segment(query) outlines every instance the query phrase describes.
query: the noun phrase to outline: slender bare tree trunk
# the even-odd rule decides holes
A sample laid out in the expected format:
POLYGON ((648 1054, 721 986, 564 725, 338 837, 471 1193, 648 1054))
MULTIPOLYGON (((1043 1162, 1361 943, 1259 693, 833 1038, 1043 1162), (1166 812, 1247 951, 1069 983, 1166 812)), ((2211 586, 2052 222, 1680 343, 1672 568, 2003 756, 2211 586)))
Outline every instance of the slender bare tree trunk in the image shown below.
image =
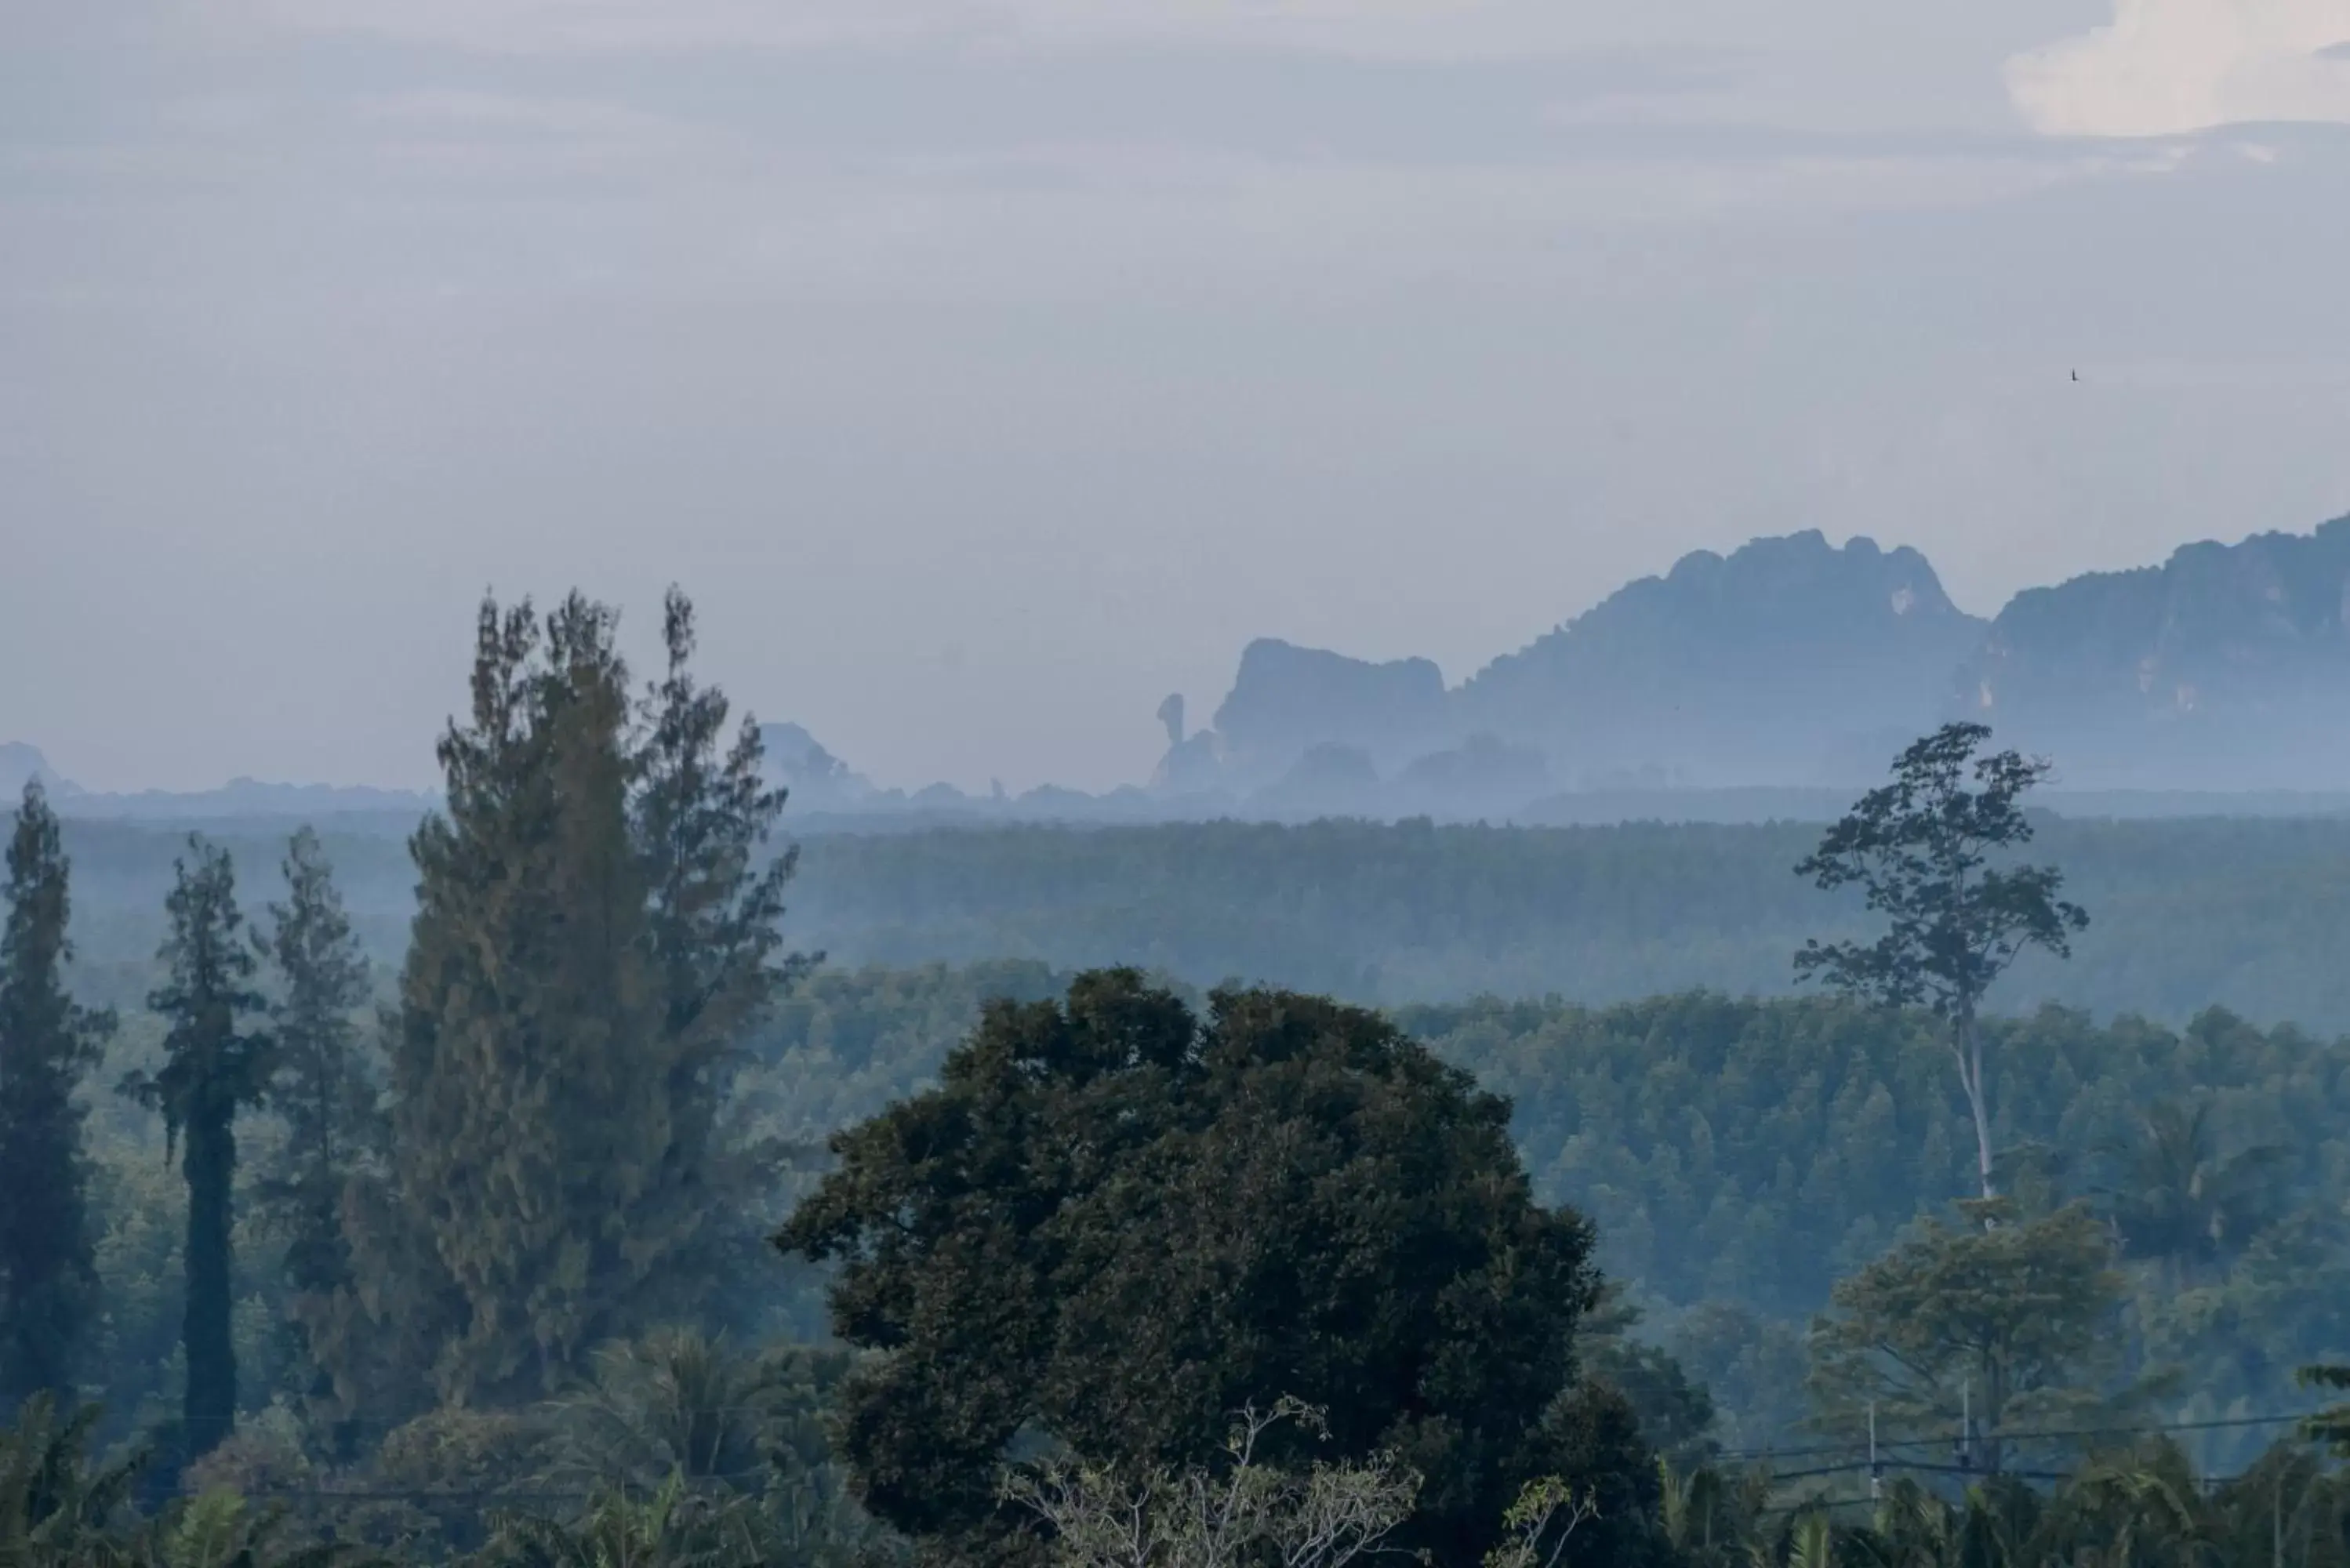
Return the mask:
POLYGON ((1960 1012, 1953 1020, 1953 1051, 1957 1057, 1962 1085, 1968 1097, 1977 1140, 1981 1194, 1985 1200, 1995 1197, 1992 1154, 1984 1079, 1981 1041, 1971 1009, 1960 1012))

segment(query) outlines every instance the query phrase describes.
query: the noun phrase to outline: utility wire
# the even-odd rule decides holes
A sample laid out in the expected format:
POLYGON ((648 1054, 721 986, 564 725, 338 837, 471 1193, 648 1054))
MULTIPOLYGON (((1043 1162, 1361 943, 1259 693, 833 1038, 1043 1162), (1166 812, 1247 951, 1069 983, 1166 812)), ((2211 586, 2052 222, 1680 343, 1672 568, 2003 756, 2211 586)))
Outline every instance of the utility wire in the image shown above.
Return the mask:
MULTIPOLYGON (((2303 1422, 2324 1412, 2314 1411, 2197 1421, 2141 1423, 2097 1428, 2024 1429, 1981 1434, 2005 1441, 2122 1436, 2240 1428, 2303 1422)), ((1860 1451, 1866 1446, 1864 1438, 1799 1449, 1763 1448, 1727 1451, 1717 1457, 1725 1459, 1804 1458, 1825 1454, 1860 1451)), ((1944 1436, 1881 1440, 1877 1447, 1887 1449, 1935 1447, 1951 1440, 1944 1436)))

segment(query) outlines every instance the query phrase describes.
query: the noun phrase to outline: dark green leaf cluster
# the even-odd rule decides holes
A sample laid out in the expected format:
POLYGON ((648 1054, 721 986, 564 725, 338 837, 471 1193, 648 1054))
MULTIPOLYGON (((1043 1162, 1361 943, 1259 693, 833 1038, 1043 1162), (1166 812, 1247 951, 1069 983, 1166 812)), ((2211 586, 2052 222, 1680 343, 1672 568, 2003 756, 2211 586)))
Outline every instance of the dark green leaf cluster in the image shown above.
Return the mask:
POLYGON ((2000 864, 1999 857, 2031 841, 2033 827, 2020 806, 2020 797, 2045 774, 2049 765, 2009 752, 1976 756, 1991 732, 1981 724, 1953 723, 1911 744, 1895 760, 1893 782, 1868 792, 1794 869, 1824 891, 1858 886, 1870 913, 1883 918, 1887 929, 1872 942, 1809 940, 1795 957, 1796 971, 1891 1008, 1924 1008, 1938 1017, 1971 1018, 1993 981, 2030 948, 2067 958, 2072 936, 2088 928, 2086 912, 2057 896, 2063 876, 2052 867, 2000 864))
POLYGON ((1182 1465, 1214 1454, 1231 1412, 1274 1388, 1324 1409, 1337 1453, 1388 1451, 1428 1480, 1416 1539, 1463 1562, 1481 1554, 1518 1486, 1577 1462, 1637 1491, 1639 1446, 1619 1405, 1573 1406, 1575 1327, 1595 1293, 1588 1226, 1574 1212, 1538 1207, 1507 1135, 1508 1106, 1373 1014, 1289 992, 1219 992, 1206 1018, 1129 971, 1080 976, 1063 1002, 994 1003, 970 1041, 948 1054, 936 1086, 835 1138, 839 1167, 795 1212, 778 1243, 813 1261, 837 1261, 835 1324, 845 1340, 885 1353, 846 1390, 842 1449, 879 1518, 958 1552, 988 1550, 1017 1523, 998 1512, 996 1470, 1016 1442, 1051 1440, 1083 1455, 1182 1465))

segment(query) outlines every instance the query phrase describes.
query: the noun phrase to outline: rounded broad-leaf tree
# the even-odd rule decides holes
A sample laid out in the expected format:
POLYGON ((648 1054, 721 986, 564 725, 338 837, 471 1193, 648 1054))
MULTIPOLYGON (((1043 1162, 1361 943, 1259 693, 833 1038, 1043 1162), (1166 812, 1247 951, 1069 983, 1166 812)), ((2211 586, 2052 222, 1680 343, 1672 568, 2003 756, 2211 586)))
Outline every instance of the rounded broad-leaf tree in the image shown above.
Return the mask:
POLYGON ((1646 1457, 1586 1442, 1575 1428, 1574 1330, 1598 1286, 1586 1220, 1537 1204, 1508 1133, 1509 1106, 1374 1013, 1311 997, 1263 990, 1218 992, 1205 1019, 1132 971, 1079 976, 1063 1002, 993 1005, 930 1090, 835 1137, 837 1164, 775 1239, 784 1251, 840 1264, 831 1297, 836 1330, 850 1344, 883 1352, 852 1378, 844 1400, 844 1456, 876 1515, 957 1558, 993 1557, 1024 1522, 999 1502, 1001 1468, 1021 1443, 1054 1441, 1100 1465, 1191 1464, 1213 1459, 1235 1409, 1281 1395, 1326 1410, 1329 1436, 1309 1450, 1329 1459, 1388 1451, 1425 1479, 1408 1540, 1448 1561, 1478 1561, 1523 1483, 1605 1451, 1642 1470, 1646 1457))

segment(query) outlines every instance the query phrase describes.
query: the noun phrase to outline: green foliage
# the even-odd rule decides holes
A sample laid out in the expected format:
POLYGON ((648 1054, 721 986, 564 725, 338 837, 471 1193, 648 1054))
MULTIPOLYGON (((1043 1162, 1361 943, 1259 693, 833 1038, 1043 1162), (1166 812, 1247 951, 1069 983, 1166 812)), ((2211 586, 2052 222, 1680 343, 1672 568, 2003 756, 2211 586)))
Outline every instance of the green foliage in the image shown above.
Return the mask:
POLYGON ((9 1405, 38 1391, 62 1397, 72 1391, 97 1294, 98 1280, 88 1202, 83 1111, 74 1096, 83 1077, 99 1061, 115 1022, 74 1003, 63 981, 69 960, 69 869, 57 822, 37 783, 26 784, 6 856, 5 924, 0 930, 0 1394, 9 1405))
POLYGON ((579 1386, 553 1399, 505 1412, 438 1410, 390 1434, 371 1465, 372 1485, 405 1501, 342 1511, 340 1527, 411 1542, 411 1551, 475 1552, 480 1563, 583 1559, 576 1554, 627 1550, 668 1554, 756 1552, 749 1561, 831 1568, 888 1543, 849 1497, 826 1434, 833 1397, 850 1359, 844 1352, 779 1346, 747 1355, 691 1330, 660 1330, 638 1342, 602 1346, 579 1386))
POLYGON ((232 863, 225 852, 192 836, 192 868, 182 860, 167 907, 171 930, 160 956, 168 979, 150 999, 150 1007, 166 1022, 165 1064, 159 1074, 126 1076, 122 1090, 164 1117, 168 1139, 178 1142, 188 1192, 182 1346, 186 1355, 182 1439, 188 1456, 202 1456, 233 1431, 238 1404, 234 1317, 233 1191, 237 1162, 235 1122, 240 1111, 263 1100, 274 1064, 273 1042, 244 1025, 265 1003, 251 988, 256 961, 244 941, 232 863))
MULTIPOLYGON (((274 925, 264 948, 280 978, 281 993, 272 1011, 277 1068, 268 1095, 284 1131, 256 1189, 261 1208, 282 1239, 286 1276, 297 1329, 308 1337, 302 1318, 328 1315, 334 1297, 352 1286, 349 1246, 342 1218, 342 1196, 362 1162, 381 1145, 376 1086, 362 1054, 354 1018, 369 998, 369 967, 357 944, 318 836, 307 826, 293 836, 284 865, 287 902, 269 907, 274 925)), ((332 1380, 320 1372, 311 1392, 330 1395, 332 1380)))
POLYGON ((554 1389, 597 1344, 693 1311, 724 1256, 748 1256, 755 1242, 725 1217, 761 1164, 718 1137, 734 1054, 747 1027, 800 965, 774 961, 787 861, 769 865, 762 848, 782 799, 761 786, 755 728, 719 755, 723 699, 695 687, 684 669, 693 643, 690 610, 672 595, 666 623, 670 671, 646 701, 639 741, 611 611, 574 596, 543 620, 527 606, 481 610, 470 722, 451 727, 440 748, 448 800, 411 843, 421 883, 391 1065, 394 1172, 387 1191, 355 1198, 354 1234, 372 1251, 358 1300, 369 1322, 416 1337, 445 1397, 505 1399, 554 1389))
POLYGON ((532 1514, 502 1515, 486 1547, 473 1559, 480 1568, 766 1568, 773 1561, 754 1504, 743 1497, 699 1491, 676 1476, 645 1495, 617 1489, 599 1492, 578 1518, 567 1521, 532 1514))
POLYGON ((696 643, 691 605, 672 587, 663 606, 667 670, 644 704, 645 737, 633 755, 635 836, 650 891, 650 935, 660 973, 672 1100, 679 1107, 681 1158, 690 1165, 711 1159, 714 1113, 746 1033, 778 995, 806 975, 823 955, 783 955, 784 895, 797 861, 795 846, 771 857, 766 843, 785 805, 785 792, 765 786, 759 729, 747 718, 729 747, 723 738, 729 706, 722 692, 697 685, 688 668, 696 643))
POLYGON ((1992 1472, 2012 1462, 2015 1430, 2095 1429, 2129 1415, 2129 1400, 2116 1396, 2124 1281, 2113 1265, 2110 1235, 2084 1205, 2026 1218, 2011 1199, 1963 1203, 1969 1225, 1954 1228, 1929 1219, 1891 1252, 1835 1287, 1831 1311, 1815 1321, 1813 1333, 1813 1386, 1823 1425, 1849 1435, 1864 1430, 1872 1405, 1881 1431, 1902 1437, 1952 1432, 1965 1416, 1981 1439, 1979 1462, 1992 1472))
MULTIPOLYGON (((1596 1007, 1700 988, 1734 995, 1783 995, 1795 990, 1788 957, 1805 939, 1872 940, 1877 934, 1856 892, 1822 896, 1788 871, 1821 837, 1816 824, 1645 824, 1553 829, 1335 822, 1287 826, 1227 822, 1139 827, 974 826, 905 832, 806 830, 791 929, 846 967, 1035 961, 1061 972, 1128 962, 1204 989, 1234 976, 1382 1006, 1556 994, 1596 1007)), ((2350 977, 2331 934, 2350 925, 2350 818, 2099 821, 2034 815, 2033 854, 2064 868, 2066 894, 2096 913, 2065 962, 2027 952, 1991 992, 1991 1005, 2011 1015, 2053 1002, 2106 1017, 2135 1012, 2177 1027, 2214 1004, 2269 1025, 2288 1019, 2325 1033, 2350 1030, 2350 977)), ((138 1005, 175 837, 154 826, 73 818, 64 827, 75 860, 80 988, 87 1001, 138 1005)), ((377 963, 396 969, 407 940, 417 878, 396 835, 344 819, 322 826, 357 928, 377 963)), ((275 860, 293 823, 255 821, 212 830, 248 866, 275 860)))
POLYGON ((479 1409, 442 1405, 385 1432, 368 1469, 369 1479, 390 1495, 388 1510, 362 1516, 357 1523, 373 1538, 410 1542, 425 1555, 476 1551, 496 1526, 493 1514, 502 1507, 519 1507, 511 1501, 515 1493, 532 1491, 552 1459, 552 1436, 537 1410, 529 1407, 479 1409))
POLYGON ((1626 1298, 1624 1285, 1611 1280, 1603 1285, 1596 1302, 1580 1323, 1575 1350, 1584 1375, 1620 1394, 1638 1417, 1642 1435, 1669 1459, 1684 1464, 1705 1460, 1717 1446, 1710 1436, 1716 1407, 1705 1385, 1692 1382, 1681 1363, 1656 1345, 1634 1336, 1644 1312, 1626 1298))
MULTIPOLYGON (((2303 1430, 2312 1439, 2326 1444, 2337 1457, 2350 1458, 2350 1405, 2337 1405, 2310 1416, 2303 1424, 2303 1430)), ((2350 1388, 2350 1365, 2336 1363, 2319 1363, 2297 1369, 2297 1381, 2307 1386, 2338 1390, 2350 1388)))
MULTIPOLYGON (((1673 1314, 1666 1339, 1669 1366, 1691 1386, 1703 1392, 1711 1418, 1697 1440, 1677 1445, 1684 1461, 1715 1449, 1752 1452, 1766 1449, 1797 1429, 1809 1417, 1808 1352, 1804 1324, 1763 1314, 1739 1302, 1710 1301, 1673 1314)), ((1644 1430, 1651 1429, 1644 1410, 1644 1430)))
POLYGON ((208 1491, 177 1501, 134 1540, 133 1559, 140 1568, 330 1568, 338 1563, 356 1563, 355 1555, 340 1543, 303 1542, 295 1538, 287 1511, 281 1506, 257 1507, 232 1491, 208 1491))
POLYGON ((854 1358, 843 1351, 783 1345, 748 1355, 691 1330, 660 1330, 638 1342, 605 1347, 596 1358, 593 1377, 579 1389, 542 1407, 550 1453, 542 1480, 558 1488, 585 1488, 596 1498, 658 1496, 665 1488, 686 1488, 724 1507, 753 1529, 769 1562, 828 1564, 888 1543, 849 1495, 845 1470, 831 1456, 828 1425, 838 1391, 854 1358))
POLYGON ((1994 1196, 1992 1148, 1980 1015, 1988 989, 2025 952, 2034 949, 2065 959, 2072 937, 2088 927, 2086 911, 2058 897, 2063 875, 2050 867, 1998 865, 1993 858, 2031 841, 2033 828, 2017 803, 2050 766, 2011 751, 1976 758, 1991 732, 1980 724, 1952 723, 1908 746, 1894 762, 1894 782, 1869 792, 1795 869, 1825 892, 1856 886, 1887 928, 1873 942, 1809 940, 1794 958, 1796 972, 1884 1008, 1927 1011, 1950 1027, 1952 1050, 1976 1130, 1981 1197, 1994 1196))
POLYGON ((1883 917, 1888 928, 1874 943, 1808 941, 1796 957, 1797 971, 1885 1007, 1925 1009, 1939 1019, 1971 1016, 1993 981, 2031 948, 2067 956, 2071 938, 2088 926, 2085 911, 2058 897, 2062 875, 2047 867, 1994 865, 1993 857, 2031 841, 2033 830, 2018 802, 2050 767, 2011 752, 1975 756, 1991 732, 1981 724, 1952 723, 1908 746, 1894 762, 1894 782, 1867 793, 1795 869, 1823 890, 1858 887, 1870 913, 1883 917))
POLYGON ((2279 1444, 2242 1474, 2229 1478, 2199 1476, 2177 1445, 2151 1440, 2137 1448, 2108 1450, 2049 1487, 2005 1475, 1981 1481, 1954 1495, 1903 1476, 1887 1482, 1879 1501, 1814 1494, 1781 1503, 1759 1475, 1735 1480, 1702 1472, 1668 1486, 1668 1524, 1691 1568, 2043 1568, 2054 1563, 2100 1568, 2336 1568, 2350 1562, 2350 1490, 2340 1472, 2327 1473, 2295 1444, 2279 1444))
POLYGON ((14 1428, 0 1430, 0 1563, 27 1565, 103 1561, 110 1533, 127 1513, 139 1464, 132 1459, 108 1465, 93 1464, 88 1449, 100 1412, 88 1404, 62 1417, 47 1390, 32 1394, 19 1408, 14 1428))
POLYGON ((607 1485, 648 1493, 674 1476, 691 1483, 750 1490, 776 1476, 812 1477, 826 1465, 819 1424, 853 1361, 847 1352, 784 1347, 752 1355, 736 1355, 723 1339, 688 1329, 662 1329, 640 1340, 602 1346, 581 1386, 551 1401, 546 1412, 554 1447, 544 1479, 557 1486, 607 1485))
POLYGON ((452 726, 439 750, 447 780, 446 813, 429 817, 411 845, 421 879, 419 909, 401 986, 401 1027, 391 1055, 395 1192, 446 1270, 456 1311, 443 1325, 432 1371, 446 1397, 480 1399, 548 1388, 589 1346, 610 1334, 657 1273, 673 1238, 631 1236, 640 1205, 658 1185, 669 1139, 664 1067, 652 1050, 660 1003, 651 966, 643 868, 628 846, 627 673, 614 648, 611 613, 574 597, 542 622, 529 606, 482 608, 470 726, 452 726))
POLYGON ((1724 1568, 1733 1562, 1745 1568, 1753 1562, 1752 1547, 1772 1491, 1767 1474, 1758 1468, 1734 1473, 1709 1466, 1682 1469, 1663 1459, 1659 1462, 1659 1528, 1666 1545, 1678 1559, 1694 1568, 1724 1568))
MULTIPOLYGON (((1836 1281, 1883 1255, 1919 1215, 1941 1212, 1975 1186, 1970 1117, 1933 1022, 1821 999, 1767 1002, 1695 993, 1605 1009, 1497 1001, 1400 1010, 1398 1023, 1514 1102, 1513 1130, 1544 1203, 1572 1202, 1596 1223, 1598 1263, 1644 1315, 1619 1343, 1662 1346, 1716 1407, 1710 1438, 1734 1450, 1787 1443, 1809 1410, 1804 1331, 1836 1281)), ((2036 1149, 2058 1187, 2112 1214, 2143 1147, 2150 1106, 2202 1106, 2208 1158, 2224 1167, 2240 1148, 2280 1147, 2262 1168, 2274 1215, 2184 1292, 2159 1275, 2168 1265, 2127 1260, 2129 1345, 2147 1366, 2178 1369, 2176 1419, 2215 1419, 2289 1407, 2297 1365, 2350 1352, 2350 1231, 2340 1212, 2350 1193, 2350 1046, 2209 1012, 2181 1031, 2053 1010, 1984 1022, 1998 1064, 1991 1085, 1994 1144, 2012 1156, 2036 1149)), ((971 1025, 989 988, 1047 994, 1054 978, 1039 966, 821 972, 775 1012, 749 1079, 768 1125, 805 1138, 935 1081, 945 1042, 971 1025)), ((2243 1435, 2223 1431, 2195 1439, 2204 1464, 2240 1463, 2243 1435)))
MULTIPOLYGON (((1400 1011, 1398 1023, 1515 1103, 1513 1132, 1545 1203, 1572 1202, 1596 1223, 1598 1263, 1644 1315, 1617 1341, 1644 1360, 1659 1345, 1716 1407, 1709 1438, 1733 1450, 1804 1441, 1790 1431, 1809 1414, 1804 1331, 1835 1282, 1884 1254, 1918 1215, 1941 1212, 1975 1185, 1970 1118, 1932 1021, 1822 1000, 1766 1002, 1692 994, 1606 1009, 1498 1001, 1400 1011)), ((2340 1215, 2350 1190, 2350 1048, 2287 1028, 2263 1032, 2216 1011, 2177 1032, 2127 1018, 2106 1024, 2054 1010, 1984 1022, 1999 1063, 1991 1085, 1994 1143, 2008 1152, 2041 1149, 2063 1190, 2093 1197, 2105 1215, 2129 1187, 2149 1106, 2202 1106, 2210 1159, 2224 1166, 2238 1149, 2279 1147, 2263 1181, 2277 1214, 2185 1292, 2158 1276, 2168 1265, 2126 1260, 2128 1345, 2147 1366, 2178 1368, 2175 1419, 2215 1419, 2289 1407, 2294 1366, 2350 1351, 2350 1239, 2340 1215)), ((820 972, 775 1012, 741 1090, 758 1100, 763 1126, 806 1140, 935 1081, 947 1042, 972 1026, 992 988, 1038 999, 1057 983, 1040 965, 820 972)), ((2241 1463, 2242 1434, 2223 1430, 2194 1440, 2203 1464, 2241 1463)), ((1653 1401, 1634 1397, 1653 1438, 1674 1445, 1653 1401)))
POLYGON ((2155 1260, 2165 1266, 2170 1286, 2182 1291, 2210 1281, 2239 1258, 2260 1233, 2280 1218, 2282 1179, 2289 1151, 2280 1144, 2263 1144, 2221 1158, 2214 1145, 2209 1102, 2188 1106, 2165 1099, 2147 1108, 2137 1136, 2113 1149, 2121 1167, 2121 1179, 2107 1194, 2114 1225, 2126 1256, 2155 1260))
MULTIPOLYGON (((1715 1395, 1718 1436, 1730 1447, 1761 1447, 1804 1410, 1800 1376, 1787 1376, 1791 1335, 1826 1303, 1833 1283, 1882 1256, 1918 1216, 1940 1212, 1975 1185, 1970 1118, 1933 1023, 1823 1000, 1767 1002, 1691 994, 1609 1009, 1493 1002, 1400 1011, 1397 1022, 1516 1105, 1513 1129, 1544 1202, 1574 1201, 1598 1230, 1598 1264, 1647 1310, 1642 1326, 1715 1395)), ((2179 1368, 2179 1418, 2217 1418, 2285 1408, 2294 1366, 2350 1355, 2350 1043, 2320 1041, 2290 1027, 2265 1032, 2217 1011, 2176 1032, 2126 1017, 2106 1024, 2050 1009, 2026 1018, 1984 1021, 1998 1071, 1990 1086, 1995 1147, 2047 1151, 2060 1186, 2079 1196, 2128 1189, 2148 1107, 2166 1102, 2207 1106, 2204 1137, 2216 1165, 2241 1150, 2276 1145, 2263 1180, 2277 1216, 2184 1292, 2154 1262, 2128 1266, 2130 1335, 2148 1366, 2179 1368)), ((2203 1462, 2233 1462, 2216 1446, 2203 1462)))
POLYGON ((174 1500, 151 1517, 138 1514, 132 1498, 146 1457, 139 1452, 105 1464, 92 1460, 88 1449, 99 1412, 91 1405, 60 1420, 46 1392, 27 1400, 13 1430, 0 1430, 0 1561, 14 1568, 324 1568, 355 1560, 347 1550, 331 1542, 301 1540, 283 1507, 256 1507, 232 1491, 210 1490, 174 1500))
POLYGON ((1206 1022, 1128 971, 1079 977, 1064 1003, 994 1004, 931 1089, 835 1138, 840 1162, 778 1236, 785 1250, 841 1264, 832 1299, 836 1330, 851 1344, 887 1353, 849 1380, 842 1444, 868 1506, 886 1522, 962 1552, 1003 1539, 993 1475, 1006 1447, 1024 1433, 1043 1434, 1102 1464, 1182 1467, 1214 1453, 1225 1414, 1263 1388, 1284 1388, 1325 1409, 1338 1456, 1388 1451, 1430 1480, 1414 1541, 1478 1556, 1515 1489, 1586 1436, 1569 1407, 1574 1328, 1594 1295, 1589 1230, 1575 1213, 1537 1208, 1506 1133, 1507 1108, 1372 1014, 1285 992, 1221 992, 1206 1022))
POLYGON ((1001 1000, 1027 1005, 1064 995, 1071 977, 1035 961, 1007 961, 960 967, 934 964, 912 970, 821 968, 776 1002, 752 1038, 749 1062, 736 1084, 737 1097, 764 1135, 819 1145, 833 1132, 874 1116, 896 1100, 931 1085, 948 1053, 977 1024, 988 1002, 1001 1000))

